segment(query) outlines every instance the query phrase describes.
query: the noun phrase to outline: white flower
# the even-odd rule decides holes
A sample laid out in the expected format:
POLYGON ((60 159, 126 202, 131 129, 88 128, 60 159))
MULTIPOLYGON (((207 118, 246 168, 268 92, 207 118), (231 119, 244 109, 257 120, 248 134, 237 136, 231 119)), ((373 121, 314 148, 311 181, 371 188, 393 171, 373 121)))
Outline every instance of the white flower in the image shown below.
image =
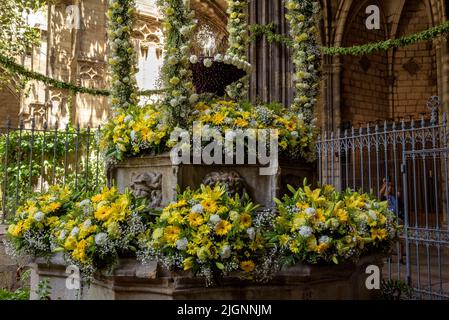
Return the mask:
POLYGON ((253 240, 255 239, 255 229, 252 227, 247 229, 247 233, 252 241, 253 240))
POLYGON ((199 98, 198 94, 192 94, 189 99, 189 101, 192 105, 193 104, 197 102, 199 98))
POLYGON ((182 28, 181 26, 180 32, 181 34, 185 36, 185 35, 189 34, 189 33, 191 29, 189 26, 183 26, 182 28))
POLYGON ((368 213, 369 217, 373 220, 377 220, 378 218, 376 212, 372 210, 369 210, 368 213))
POLYGON ((325 244, 329 243, 330 239, 328 236, 321 236, 318 241, 321 244, 325 244))
POLYGON ((292 131, 291 134, 293 137, 297 138, 299 135, 297 131, 292 131))
POLYGON ((71 231, 70 235, 73 236, 74 236, 78 235, 79 231, 79 228, 78 227, 74 227, 71 231))
POLYGON ((210 221, 214 224, 218 224, 221 220, 222 219, 218 216, 220 215, 215 214, 210 216, 210 221))
POLYGON ((130 133, 131 140, 134 141, 136 140, 136 133, 133 129, 130 133))
POLYGON ((174 98, 170 100, 170 105, 173 107, 175 107, 179 105, 179 100, 175 98, 174 98))
POLYGON ((220 253, 220 255, 222 259, 226 259, 230 257, 231 255, 231 250, 230 246, 227 245, 223 247, 220 253))
POLYGON ((80 208, 81 207, 89 206, 91 204, 90 199, 86 199, 82 201, 79 203, 80 208))
POLYGON ((187 238, 185 238, 178 240, 176 243, 176 245, 177 249, 182 251, 187 249, 187 246, 188 242, 187 238))
POLYGON ((95 243, 98 245, 102 245, 106 244, 108 236, 106 233, 102 232, 103 233, 98 233, 95 237, 95 243))
POLYGON ((178 63, 178 59, 174 56, 170 56, 167 60, 168 64, 172 65, 176 65, 178 63))
POLYGON ((202 213, 204 209, 204 208, 201 204, 197 204, 193 206, 191 210, 194 213, 202 213))
POLYGON ((222 62, 223 60, 223 56, 220 54, 216 54, 214 58, 214 60, 218 62, 222 62))
POLYGON ((83 228, 85 229, 89 229, 87 228, 91 227, 92 223, 90 219, 86 220, 83 224, 83 228))
POLYGON ((44 213, 39 211, 40 212, 38 212, 34 215, 34 219, 36 222, 40 222, 45 218, 45 214, 44 213))
POLYGON ((306 215, 311 216, 313 216, 316 212, 317 211, 313 208, 310 207, 306 209, 305 210, 306 215))
POLYGON ((133 116, 132 115, 128 115, 124 118, 124 122, 127 123, 133 120, 133 116))
POLYGON ((203 63, 205 67, 209 68, 213 65, 213 61, 210 59, 208 58, 204 60, 203 63))
POLYGON ((64 241, 67 235, 67 234, 66 230, 62 230, 59 236, 59 240, 64 241))
POLYGON ((313 232, 313 229, 311 227, 307 226, 303 226, 299 228, 299 233, 302 237, 307 238, 311 236, 313 232))
POLYGON ((189 59, 192 64, 194 64, 198 63, 198 57, 195 55, 190 56, 190 59, 189 59))

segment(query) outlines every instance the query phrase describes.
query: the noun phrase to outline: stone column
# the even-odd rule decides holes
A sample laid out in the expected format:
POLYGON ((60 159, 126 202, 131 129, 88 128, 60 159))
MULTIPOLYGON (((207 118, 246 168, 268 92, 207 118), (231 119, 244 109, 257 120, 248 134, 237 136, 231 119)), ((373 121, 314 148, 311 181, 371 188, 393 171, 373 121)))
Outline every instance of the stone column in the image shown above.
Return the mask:
MULTIPOLYGON (((267 42, 265 37, 262 37, 255 42, 251 44, 249 52, 249 59, 253 66, 253 70, 250 82, 250 99, 253 101, 260 99, 265 102, 279 101, 286 106, 290 105, 293 99, 293 92, 291 76, 293 68, 290 56, 290 51, 284 44, 271 44, 267 42)), ((288 34, 288 25, 285 16, 285 8, 282 0, 260 0, 256 1, 251 1, 249 5, 249 23, 263 25, 272 22, 275 24, 275 32, 284 34, 288 34)))

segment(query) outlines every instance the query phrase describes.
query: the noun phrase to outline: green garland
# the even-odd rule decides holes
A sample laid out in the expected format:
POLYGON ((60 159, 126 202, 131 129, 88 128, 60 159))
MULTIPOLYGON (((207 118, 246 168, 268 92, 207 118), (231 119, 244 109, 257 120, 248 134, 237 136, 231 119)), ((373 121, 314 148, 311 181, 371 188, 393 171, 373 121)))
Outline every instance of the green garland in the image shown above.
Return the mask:
MULTIPOLYGON (((225 56, 225 61, 232 61, 234 60, 243 62, 241 64, 247 63, 247 51, 249 43, 248 40, 248 17, 246 12, 246 8, 248 4, 248 0, 241 0, 239 1, 229 0, 227 12, 228 14, 228 24, 227 29, 229 33, 229 47, 225 56)), ((243 76, 243 78, 228 86, 226 91, 231 98, 238 100, 243 100, 247 97, 249 86, 249 75, 243 76)))
POLYGON ((108 32, 111 55, 109 59, 109 64, 111 72, 111 106, 112 110, 125 109, 138 104, 137 85, 135 74, 136 74, 136 55, 131 35, 136 16, 136 7, 135 0, 111 0, 108 12, 109 24, 109 28, 108 32))
POLYGON ((165 103, 169 108, 171 115, 171 121, 174 126, 187 127, 187 120, 193 111, 193 107, 200 97, 195 92, 189 60, 190 50, 192 44, 191 40, 196 24, 193 20, 195 13, 190 8, 190 0, 158 0, 157 3, 164 18, 164 34, 165 38, 164 51, 164 63, 161 72, 163 84, 167 91, 165 99, 165 103))
MULTIPOLYGON (((350 47, 320 47, 323 54, 332 56, 339 55, 351 55, 358 56, 370 54, 377 51, 384 50, 412 45, 418 42, 426 41, 449 34, 449 21, 442 24, 412 35, 404 36, 397 39, 391 39, 383 41, 350 47)), ((289 47, 293 47, 294 43, 288 36, 274 32, 275 28, 274 22, 264 25, 254 24, 250 26, 251 35, 250 40, 254 41, 261 36, 265 36, 269 43, 277 43, 284 44, 289 47)))
POLYGON ((319 91, 321 59, 321 53, 317 42, 318 32, 316 25, 318 15, 321 9, 318 1, 308 0, 286 0, 285 5, 287 12, 285 16, 290 25, 290 36, 293 42, 292 59, 295 70, 293 76, 295 95, 291 110, 296 113, 309 124, 313 122, 314 116, 314 109, 319 91))
MULTIPOLYGON (((40 73, 32 71, 27 69, 23 66, 17 63, 12 59, 2 55, 0 55, 0 63, 3 67, 9 71, 14 74, 20 75, 28 80, 34 80, 39 81, 50 86, 54 88, 60 89, 64 89, 75 93, 88 94, 95 96, 108 96, 112 93, 105 89, 97 89, 78 86, 51 78, 40 73)), ((166 91, 163 89, 157 89, 153 90, 147 90, 139 91, 138 94, 140 96, 149 96, 157 94, 161 94, 166 91)))
POLYGON ((60 81, 46 76, 40 73, 32 71, 27 69, 23 66, 17 63, 12 59, 2 55, 0 55, 0 64, 9 71, 13 74, 20 75, 29 80, 36 80, 44 83, 55 88, 62 89, 66 89, 73 92, 80 93, 84 93, 93 95, 98 96, 108 96, 110 93, 106 90, 89 88, 77 86, 72 84, 60 81))

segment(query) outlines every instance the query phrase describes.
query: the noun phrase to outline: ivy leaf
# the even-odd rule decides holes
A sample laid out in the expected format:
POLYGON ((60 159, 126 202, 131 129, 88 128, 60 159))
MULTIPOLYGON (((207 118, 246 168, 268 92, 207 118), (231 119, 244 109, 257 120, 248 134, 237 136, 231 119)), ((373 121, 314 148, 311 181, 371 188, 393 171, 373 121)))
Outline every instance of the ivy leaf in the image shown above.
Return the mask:
POLYGON ((223 270, 225 269, 223 268, 225 268, 223 264, 219 262, 216 262, 216 265, 218 269, 223 270))

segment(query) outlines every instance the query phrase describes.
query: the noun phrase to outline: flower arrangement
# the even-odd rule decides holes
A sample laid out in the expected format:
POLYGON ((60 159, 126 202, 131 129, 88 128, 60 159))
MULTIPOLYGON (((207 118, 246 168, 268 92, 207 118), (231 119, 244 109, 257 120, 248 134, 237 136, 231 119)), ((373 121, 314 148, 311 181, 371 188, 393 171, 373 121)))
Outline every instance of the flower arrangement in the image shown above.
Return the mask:
POLYGON ((89 278, 96 272, 107 269, 111 270, 117 263, 120 255, 127 255, 135 250, 138 236, 146 230, 146 224, 143 212, 147 206, 141 201, 137 201, 130 192, 120 194, 116 188, 105 188, 99 193, 73 205, 73 209, 55 225, 52 231, 52 237, 54 244, 53 252, 63 252, 67 263, 77 265, 80 269, 83 275, 89 278))
POLYGON ((321 52, 317 42, 318 32, 316 26, 316 20, 320 10, 320 5, 318 1, 314 0, 286 0, 285 5, 287 9, 286 18, 290 25, 290 35, 293 40, 293 61, 295 68, 293 79, 295 83, 296 95, 294 102, 291 108, 293 111, 301 113, 308 122, 312 121, 314 117, 313 111, 316 103, 319 92, 320 75, 319 72, 321 60, 320 57, 321 52))
POLYGON ((228 134, 227 132, 231 130, 235 132, 239 130, 252 129, 274 129, 278 130, 279 147, 281 155, 290 158, 301 158, 312 160, 314 155, 315 128, 279 104, 257 105, 255 106, 249 103, 221 100, 208 103, 200 102, 195 107, 195 119, 203 124, 204 128, 218 129, 221 133, 228 134))
POLYGON ((262 233, 262 227, 265 223, 261 217, 257 218, 254 211, 259 207, 245 198, 241 199, 238 195, 233 196, 228 194, 223 186, 214 187, 202 186, 200 190, 195 191, 187 190, 178 197, 178 201, 167 206, 149 231, 145 240, 141 245, 141 250, 138 255, 143 262, 155 259, 168 269, 175 270, 191 270, 195 275, 205 277, 207 284, 214 283, 220 276, 236 272, 245 278, 257 279, 257 274, 263 272, 257 267, 262 265, 268 251, 265 248, 262 233))
POLYGON ((171 130, 167 120, 168 116, 166 111, 162 107, 153 105, 148 105, 144 107, 132 107, 125 110, 120 110, 116 116, 106 123, 102 130, 102 135, 100 143, 100 147, 104 150, 108 159, 121 160, 126 156, 134 156, 146 153, 153 153, 157 154, 166 150, 165 143, 170 134, 171 130))
POLYGON ((282 255, 286 263, 291 264, 296 262, 309 263, 338 263, 342 261, 357 257, 372 250, 380 250, 389 248, 398 234, 398 227, 395 215, 388 208, 387 202, 381 202, 366 194, 362 194, 348 190, 342 193, 338 192, 331 186, 326 186, 312 190, 308 185, 296 190, 289 186, 292 196, 285 196, 283 201, 276 199, 277 207, 279 214, 276 219, 274 231, 269 237, 271 242, 277 243, 282 250, 282 255))
POLYGON ((187 271, 206 279, 207 286, 216 282, 224 275, 234 275, 254 281, 268 281, 280 268, 296 263, 339 263, 365 254, 389 249, 397 236, 399 229, 394 213, 390 212, 387 202, 381 202, 366 194, 360 194, 349 190, 341 193, 329 185, 313 190, 307 185, 296 190, 289 186, 293 194, 281 200, 276 199, 276 208, 262 210, 246 196, 232 195, 222 184, 212 187, 202 185, 198 191, 187 190, 178 196, 178 200, 166 206, 154 222, 147 213, 145 200, 137 199, 127 191, 121 195, 115 187, 103 189, 100 193, 87 197, 72 194, 68 188, 57 186, 51 187, 48 192, 37 194, 19 208, 8 229, 7 253, 15 256, 48 257, 57 252, 62 252, 67 264, 79 266, 83 278, 89 279, 96 273, 107 270, 111 272, 121 256, 136 256, 143 264, 153 259, 172 271, 187 271))
POLYGON ((40 256, 48 256, 51 252, 51 232, 59 223, 62 216, 66 214, 71 208, 74 196, 68 187, 52 186, 47 192, 35 194, 17 209, 16 213, 9 225, 8 230, 8 250, 10 254, 14 256, 27 255, 35 257, 40 256))
POLYGON ((170 107, 171 115, 171 120, 177 125, 185 126, 185 120, 190 114, 190 106, 198 101, 198 96, 194 91, 194 86, 192 80, 192 75, 189 62, 191 43, 191 37, 196 25, 193 20, 195 13, 191 11, 188 3, 183 0, 158 0, 158 4, 164 17, 165 53, 164 64, 162 70, 162 78, 164 85, 167 90, 166 99, 166 104, 170 107))
MULTIPOLYGON (((227 29, 229 33, 229 47, 224 58, 224 63, 233 64, 244 70, 249 74, 251 71, 251 66, 247 61, 247 54, 249 34, 246 9, 249 0, 229 0, 227 12, 228 14, 228 24, 227 29)), ((249 76, 246 76, 234 83, 227 88, 227 93, 232 99, 241 100, 247 96, 249 83, 249 76)))
POLYGON ((131 38, 132 31, 136 13, 135 4, 135 0, 111 0, 109 9, 107 13, 109 20, 109 28, 108 33, 111 52, 109 60, 109 64, 111 71, 111 88, 110 92, 111 98, 111 110, 124 109, 138 104, 137 84, 135 76, 136 72, 136 56, 131 38))

